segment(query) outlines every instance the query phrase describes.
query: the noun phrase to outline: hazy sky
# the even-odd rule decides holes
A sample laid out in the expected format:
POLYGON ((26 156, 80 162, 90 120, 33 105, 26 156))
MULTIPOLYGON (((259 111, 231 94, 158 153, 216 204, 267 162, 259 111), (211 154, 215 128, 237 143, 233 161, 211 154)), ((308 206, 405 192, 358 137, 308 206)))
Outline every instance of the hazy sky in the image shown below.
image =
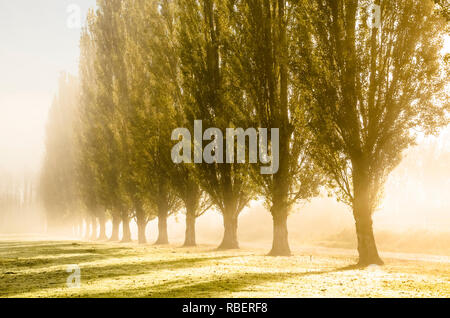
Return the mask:
POLYGON ((67 22, 70 15, 67 11, 71 4, 75 4, 81 9, 82 21, 88 8, 95 6, 95 0, 41 0, 37 1, 23 0, 0 0, 0 170, 21 170, 25 168, 36 170, 43 152, 45 125, 48 112, 53 96, 56 92, 58 77, 61 71, 77 72, 80 28, 69 28, 67 22))
MULTIPOLYGON (((82 21, 88 8, 95 6, 95 0, 0 0, 0 170, 19 171, 26 169, 37 170, 44 150, 45 126, 49 107, 56 90, 60 71, 68 71, 75 74, 77 69, 79 50, 79 28, 69 28, 67 23, 70 15, 67 11, 71 5, 76 5, 81 9, 82 21)), ((447 37, 446 46, 449 51, 450 43, 447 37)))

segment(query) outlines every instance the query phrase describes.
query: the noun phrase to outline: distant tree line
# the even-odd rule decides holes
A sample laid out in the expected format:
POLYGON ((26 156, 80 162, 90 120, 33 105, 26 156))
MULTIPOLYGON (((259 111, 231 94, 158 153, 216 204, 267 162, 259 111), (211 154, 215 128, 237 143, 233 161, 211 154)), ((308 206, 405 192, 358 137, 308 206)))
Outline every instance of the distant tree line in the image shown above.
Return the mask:
POLYGON ((213 208, 223 214, 224 234, 220 249, 238 248, 238 215, 253 200, 262 198, 273 217, 273 245, 270 255, 290 255, 287 220, 294 204, 315 197, 323 187, 352 209, 355 220, 360 265, 381 264, 373 235, 372 216, 379 203, 387 176, 401 160, 403 150, 414 143, 418 130, 431 134, 448 124, 449 99, 445 89, 449 66, 440 55, 443 36, 448 30, 444 6, 429 0, 374 1, 364 0, 247 0, 97 0, 97 9, 89 12, 80 42, 81 49, 79 79, 64 75, 50 114, 47 135, 47 152, 41 178, 41 191, 51 222, 71 224, 81 229, 83 220, 87 223, 86 236, 92 239, 106 240, 105 222, 112 220, 112 241, 119 241, 119 228, 122 223, 122 242, 131 241, 129 221, 136 220, 140 244, 146 242, 145 231, 148 222, 157 218, 159 233, 157 244, 168 244, 167 218, 181 211, 186 214, 186 246, 196 245, 195 224, 198 217, 213 208), (178 127, 188 127, 193 135, 194 120, 202 120, 204 128, 254 127, 279 128, 280 159, 278 172, 273 175, 260 175, 260 164, 241 163, 214 164, 174 164, 171 159, 172 131, 178 127), (379 5, 380 17, 373 17, 370 8, 379 5), (373 23, 372 18, 381 20, 379 25, 373 23))
POLYGON ((23 225, 23 218, 26 217, 30 210, 36 207, 37 200, 36 193, 36 181, 30 172, 21 176, 0 171, 0 233, 11 233, 22 225, 23 225))

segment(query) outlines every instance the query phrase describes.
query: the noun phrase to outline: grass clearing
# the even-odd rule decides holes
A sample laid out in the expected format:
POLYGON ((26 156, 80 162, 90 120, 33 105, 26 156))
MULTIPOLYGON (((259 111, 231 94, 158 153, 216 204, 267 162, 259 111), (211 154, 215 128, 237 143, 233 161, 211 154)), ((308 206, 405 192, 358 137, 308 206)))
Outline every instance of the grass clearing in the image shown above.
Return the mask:
POLYGON ((334 249, 323 249, 317 252, 312 248, 299 250, 291 257, 268 257, 259 249, 247 249, 231 251, 216 251, 210 246, 202 246, 195 248, 181 248, 174 246, 158 247, 151 245, 139 246, 135 244, 74 242, 70 241, 0 241, 0 297, 166 297, 170 298, 205 297, 412 297, 450 297, 450 263, 446 260, 415 260, 396 258, 392 253, 384 257, 386 266, 361 269, 348 268, 357 261, 352 254, 334 253, 334 249), (67 288, 66 281, 68 276, 67 267, 72 264, 80 265, 81 271, 81 288, 67 288))

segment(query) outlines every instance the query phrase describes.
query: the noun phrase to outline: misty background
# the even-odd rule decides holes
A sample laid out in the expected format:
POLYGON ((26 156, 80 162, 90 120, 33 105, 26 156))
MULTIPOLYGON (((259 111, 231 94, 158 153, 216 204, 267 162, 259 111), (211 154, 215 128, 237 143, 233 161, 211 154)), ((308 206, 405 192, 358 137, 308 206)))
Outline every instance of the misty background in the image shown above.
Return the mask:
MULTIPOLYGON (((88 8, 95 6, 95 0, 69 1, 64 0, 16 1, 0 0, 0 121, 0 193, 14 197, 13 205, 0 207, 3 211, 0 216, 0 235, 24 234, 37 235, 46 233, 46 220, 36 196, 37 181, 45 146, 45 128, 49 109, 57 89, 59 74, 64 71, 77 75, 80 29, 67 27, 69 5, 74 4, 80 6, 83 22, 88 8)), ((450 192, 450 129, 448 128, 435 137, 422 138, 417 146, 408 150, 403 161, 392 174, 387 183, 383 202, 374 216, 374 227, 380 250, 386 250, 450 255, 450 206, 448 196, 450 192)), ((355 248, 356 242, 352 213, 348 208, 323 192, 321 196, 308 203, 294 208, 288 222, 291 243, 293 247, 301 245, 318 245, 328 247, 355 248)), ((239 221, 239 239, 243 246, 270 246, 272 227, 272 217, 260 202, 253 202, 241 215, 239 221)), ((220 242, 223 229, 221 217, 218 212, 211 211, 198 219, 198 243, 216 244, 220 242)), ((184 214, 169 218, 169 238, 172 243, 182 244, 184 234, 184 214)), ((157 234, 156 221, 152 221, 147 230, 149 241, 155 241, 157 234)), ((137 239, 137 229, 133 221, 131 228, 133 239, 137 239)), ((450 41, 447 37, 445 51, 450 52, 450 41)), ((107 230, 109 236, 111 228, 110 223, 107 230)))

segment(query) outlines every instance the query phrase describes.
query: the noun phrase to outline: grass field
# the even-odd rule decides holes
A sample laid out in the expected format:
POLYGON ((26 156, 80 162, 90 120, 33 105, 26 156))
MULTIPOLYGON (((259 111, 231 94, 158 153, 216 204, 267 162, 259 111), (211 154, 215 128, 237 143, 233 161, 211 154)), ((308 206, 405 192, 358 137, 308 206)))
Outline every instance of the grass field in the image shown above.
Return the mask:
POLYGON ((146 245, 111 243, 92 243, 65 241, 10 241, 0 241, 0 297, 193 297, 450 297, 450 263, 448 259, 407 258, 393 254, 384 255, 386 266, 361 269, 347 267, 356 261, 353 251, 340 251, 332 249, 316 250, 312 248, 295 250, 294 256, 277 258, 265 256, 262 250, 254 249, 220 252, 208 245, 196 248, 160 247, 146 245), (68 288, 65 283, 69 275, 66 271, 69 264, 77 264, 81 269, 81 288, 68 288))

